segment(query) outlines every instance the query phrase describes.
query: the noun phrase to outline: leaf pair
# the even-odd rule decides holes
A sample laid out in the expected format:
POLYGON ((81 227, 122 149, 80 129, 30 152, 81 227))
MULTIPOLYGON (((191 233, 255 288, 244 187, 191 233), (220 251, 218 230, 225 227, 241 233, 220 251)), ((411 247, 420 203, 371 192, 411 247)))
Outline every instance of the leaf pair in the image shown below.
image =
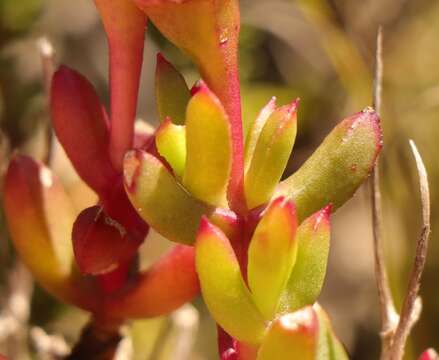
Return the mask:
POLYGON ((229 333, 238 340, 254 344, 260 344, 265 332, 267 323, 283 313, 291 312, 314 302, 321 289, 325 272, 329 246, 329 209, 321 210, 303 222, 298 228, 294 206, 283 198, 274 201, 266 211, 256 228, 249 247, 248 256, 248 289, 242 276, 240 265, 228 238, 220 229, 204 218, 198 232, 196 246, 196 265, 204 298, 209 309, 216 321, 229 333))

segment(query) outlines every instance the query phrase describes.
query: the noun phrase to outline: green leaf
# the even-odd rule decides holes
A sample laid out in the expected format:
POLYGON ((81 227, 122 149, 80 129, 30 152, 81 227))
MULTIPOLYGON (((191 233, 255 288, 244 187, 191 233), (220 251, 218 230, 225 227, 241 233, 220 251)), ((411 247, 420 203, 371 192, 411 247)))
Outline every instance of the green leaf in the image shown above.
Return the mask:
POLYGON ((160 121, 164 121, 168 117, 170 117, 173 123, 179 125, 184 125, 185 121, 186 108, 191 96, 190 91, 183 77, 173 65, 167 61, 160 52, 157 56, 155 86, 156 100, 160 121))
POLYGON ((183 175, 186 159, 186 140, 185 127, 173 124, 170 118, 167 118, 161 125, 157 131, 155 140, 158 151, 166 160, 171 166, 175 174, 179 177, 183 175))
POLYGON ((317 360, 348 360, 349 358, 345 351, 343 346, 340 342, 336 336, 334 332, 328 315, 317 302, 313 307, 315 310, 319 320, 320 329, 317 360))
POLYGON ((261 312, 268 321, 274 318, 280 298, 280 296, 286 285, 287 281, 295 262, 297 245, 295 240, 297 224, 295 209, 292 203, 287 201, 283 198, 278 198, 272 203, 263 216, 256 229, 250 244, 248 254, 248 283, 256 304, 261 312))
POLYGON ((124 173, 125 187, 130 200, 134 207, 145 221, 158 232, 170 240, 185 244, 190 244, 194 242, 200 219, 203 214, 209 214, 213 209, 190 196, 159 160, 152 155, 140 150, 134 150, 127 153, 124 163, 124 173))
POLYGON ((203 218, 197 235, 196 248, 196 268, 199 276, 203 297, 210 312, 218 324, 223 328, 233 337, 241 341, 257 345, 261 340, 265 329, 264 319, 253 302, 250 294, 244 282, 237 259, 229 241, 222 231, 203 218))
POLYGON ((308 305, 312 305, 317 299, 321 291, 323 285, 326 272, 330 241, 330 207, 329 205, 304 221, 299 227, 296 234, 296 238, 298 249, 296 262, 290 276, 281 300, 280 307, 280 311, 285 313, 294 311, 308 305))
POLYGON ((187 152, 186 167, 183 178, 183 182, 185 186, 196 198, 213 205, 225 205, 227 188, 231 166, 231 144, 230 125, 224 109, 216 96, 208 89, 206 85, 202 84, 200 89, 192 98, 189 103, 187 110, 186 130, 187 152))
POLYGON ((289 359, 312 360, 316 359, 319 334, 319 323, 316 313, 313 308, 310 306, 296 312, 284 315, 273 321, 265 336, 256 360, 282 360, 289 359))
MULTIPOLYGON (((281 107, 272 112, 261 131, 252 155, 250 164, 245 175, 245 193, 248 207, 251 209, 267 202, 272 195, 284 171, 292 150, 294 144, 297 127, 296 117, 297 101, 289 105, 281 107)), ((251 143, 247 151, 251 151, 251 143)))
POLYGON ((253 157, 254 151, 262 130, 266 122, 270 116, 276 108, 276 99, 274 96, 267 105, 265 105, 253 123, 251 128, 247 136, 245 143, 245 171, 247 172, 249 166, 253 157))
POLYGON ((336 209, 345 203, 365 180, 374 166, 377 156, 382 146, 382 133, 377 114, 370 107, 344 120, 328 135, 324 141, 314 153, 297 172, 287 179, 279 184, 275 196, 290 196, 296 204, 299 220, 302 220, 327 204, 332 203, 336 209))

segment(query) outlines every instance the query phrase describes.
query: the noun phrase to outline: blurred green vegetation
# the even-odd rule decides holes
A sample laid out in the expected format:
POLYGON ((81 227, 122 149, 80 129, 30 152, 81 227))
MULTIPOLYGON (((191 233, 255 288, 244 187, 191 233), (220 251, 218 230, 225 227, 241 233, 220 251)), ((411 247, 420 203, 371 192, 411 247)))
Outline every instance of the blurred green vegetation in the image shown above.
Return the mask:
MULTIPOLYGON (((298 138, 287 172, 291 173, 303 162, 334 124, 346 116, 370 104, 376 31, 379 24, 384 25, 384 67, 383 120, 385 146, 382 161, 382 181, 385 210, 384 220, 387 262, 395 297, 399 305, 404 293, 420 227, 420 209, 416 175, 408 144, 409 137, 415 140, 427 165, 432 190, 433 230, 429 255, 421 292, 424 308, 420 322, 415 328, 406 358, 413 359, 428 346, 439 348, 439 293, 437 285, 439 270, 439 236, 434 230, 439 224, 439 166, 437 162, 439 125, 439 2, 428 0, 409 1, 401 0, 271 0, 241 0, 243 26, 241 36, 240 63, 245 130, 261 108, 274 95, 280 105, 301 97, 298 121, 298 138)), ((11 152, 18 149, 38 157, 41 152, 41 131, 48 120, 36 39, 45 35, 54 43, 58 60, 85 73, 97 87, 104 102, 108 102, 107 83, 107 59, 105 37, 91 0, 0 0, 0 168, 3 173, 11 152)), ((367 203, 367 191, 363 190, 335 217, 333 245, 327 282, 322 299, 353 359, 377 359, 379 320, 372 259, 369 209, 367 203)), ((150 26, 148 34, 138 116, 156 125, 153 84, 155 53, 160 50, 183 72, 189 83, 196 82, 198 76, 190 61, 150 26)), ((85 314, 58 304, 37 288, 33 297, 31 324, 41 326, 51 332, 63 334, 69 342, 74 340, 85 320, 85 314)), ((133 323, 131 330, 136 359, 170 359, 165 346, 173 346, 170 320, 162 318, 133 323)), ((195 305, 199 312, 199 329, 190 359, 214 359, 216 350, 214 326, 201 302, 196 300, 195 305)), ((5 275, 13 262, 13 256, 3 219, 0 223, 0 274, 3 281, 0 291, 0 297, 9 294, 5 275)), ((60 154, 55 169, 70 187, 79 204, 92 201, 91 195, 75 191, 75 178, 60 154)), ((145 256, 161 252, 164 244, 162 239, 145 246, 145 256)))

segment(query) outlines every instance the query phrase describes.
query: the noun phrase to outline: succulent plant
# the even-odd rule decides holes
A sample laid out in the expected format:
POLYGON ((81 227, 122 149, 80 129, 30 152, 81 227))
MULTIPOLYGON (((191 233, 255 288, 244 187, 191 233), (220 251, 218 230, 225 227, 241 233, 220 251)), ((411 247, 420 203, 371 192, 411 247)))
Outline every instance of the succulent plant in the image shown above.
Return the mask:
POLYGON ((220 356, 224 359, 346 359, 347 355, 332 330, 328 316, 316 302, 325 277, 330 235, 330 212, 340 207, 350 198, 371 172, 382 145, 379 118, 373 109, 367 108, 341 121, 299 170, 281 181, 296 138, 299 99, 280 107, 271 99, 253 122, 247 138, 243 137, 237 54, 240 21, 238 2, 234 0, 136 0, 135 4, 125 0, 107 1, 95 0, 108 37, 110 57, 110 80, 111 110, 109 115, 101 104, 92 85, 80 73, 63 66, 53 75, 51 105, 53 125, 57 136, 78 174, 98 194, 99 202, 77 215, 62 185, 50 169, 28 157, 16 156, 10 164, 5 183, 5 203, 9 227, 18 253, 44 288, 60 299, 92 312, 97 319, 121 320, 165 314, 193 298, 201 289, 203 297, 218 326, 220 356), (157 58, 156 99, 161 125, 152 133, 135 132, 134 121, 147 17, 170 40, 189 55, 198 68, 202 79, 190 89, 177 69, 160 54, 157 58), (150 227, 177 245, 145 273, 136 266, 137 251, 150 227))

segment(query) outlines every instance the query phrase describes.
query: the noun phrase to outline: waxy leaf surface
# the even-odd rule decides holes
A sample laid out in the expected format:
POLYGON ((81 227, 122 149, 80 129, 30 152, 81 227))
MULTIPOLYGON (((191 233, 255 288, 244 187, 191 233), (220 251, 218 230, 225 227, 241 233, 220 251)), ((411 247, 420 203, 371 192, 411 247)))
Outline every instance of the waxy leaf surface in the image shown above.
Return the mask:
POLYGON ((284 195, 292 198, 297 208, 299 220, 302 220, 327 204, 332 203, 336 209, 345 203, 368 176, 374 165, 382 146, 382 133, 377 114, 370 107, 344 120, 336 126, 310 158, 305 162, 299 170, 287 179, 280 183, 276 191, 276 196, 284 195))
POLYGON ((109 48, 111 104, 111 128, 110 153, 113 164, 118 171, 122 170, 123 155, 132 147, 134 133, 134 123, 136 112, 138 92, 143 55, 144 41, 147 19, 144 13, 138 9, 132 1, 120 0, 94 0, 99 12, 107 35, 109 48))
POLYGON ((206 86, 202 86, 200 90, 194 95, 190 101, 187 109, 186 124, 186 137, 187 151, 186 166, 183 178, 183 183, 190 193, 200 200, 216 206, 221 205, 225 205, 226 201, 227 185, 229 180, 232 158, 230 125, 226 114, 221 104, 214 94, 206 87, 206 86))
POLYGON ((285 313, 295 311, 307 305, 312 305, 316 300, 321 291, 324 281, 326 271, 329 252, 330 238, 330 205, 321 210, 302 222, 302 224, 297 228, 296 239, 298 248, 296 262, 289 278, 280 303, 280 311, 285 313))
POLYGON ((203 297, 210 312, 219 325, 225 329, 230 335, 239 340, 254 344, 260 343, 265 327, 263 317, 253 302, 250 294, 244 282, 238 262, 229 241, 219 228, 213 225, 203 218, 197 235, 196 248, 196 268, 200 281, 203 297))
POLYGON ((140 150, 133 150, 126 154, 124 165, 124 173, 125 187, 130 200, 134 207, 142 218, 153 228, 169 240, 186 244, 191 244, 195 241, 195 237, 199 224, 202 215, 210 213, 212 209, 194 198, 183 188, 161 162, 155 156, 140 150))
POLYGON ((249 167, 245 175, 245 190, 247 206, 251 209, 267 202, 273 193, 284 171, 293 147, 296 135, 297 127, 296 115, 297 101, 292 104, 281 107, 272 112, 261 131, 254 150, 249 167))
POLYGON ((74 70, 61 66, 58 71, 54 74, 51 91, 51 112, 54 129, 59 140, 80 177, 98 193, 104 192, 117 175, 111 163, 108 150, 109 144, 109 126, 107 122, 95 90, 88 80, 74 70))
POLYGON ((157 149, 161 156, 163 156, 170 165, 177 176, 181 177, 183 174, 186 162, 186 131, 184 126, 176 125, 172 123, 170 118, 167 118, 160 126, 156 133, 156 138, 155 138, 157 149))
POLYGON ((281 294, 285 287, 289 276, 295 262, 297 245, 295 240, 297 224, 296 215, 294 205, 283 198, 279 198, 274 201, 266 211, 256 228, 248 250, 248 284, 255 302, 261 312, 268 321, 272 320, 275 316, 281 294))
POLYGON ((282 360, 289 359, 312 360, 316 359, 319 334, 319 324, 317 316, 313 308, 310 306, 296 312, 284 315, 274 320, 267 332, 258 354, 257 360, 282 360))
POLYGON ((157 59, 155 86, 156 100, 160 121, 164 121, 167 117, 171 118, 172 122, 177 125, 184 125, 186 116, 186 108, 191 96, 190 91, 183 77, 172 64, 171 64, 164 58, 162 54, 158 54, 157 59))

